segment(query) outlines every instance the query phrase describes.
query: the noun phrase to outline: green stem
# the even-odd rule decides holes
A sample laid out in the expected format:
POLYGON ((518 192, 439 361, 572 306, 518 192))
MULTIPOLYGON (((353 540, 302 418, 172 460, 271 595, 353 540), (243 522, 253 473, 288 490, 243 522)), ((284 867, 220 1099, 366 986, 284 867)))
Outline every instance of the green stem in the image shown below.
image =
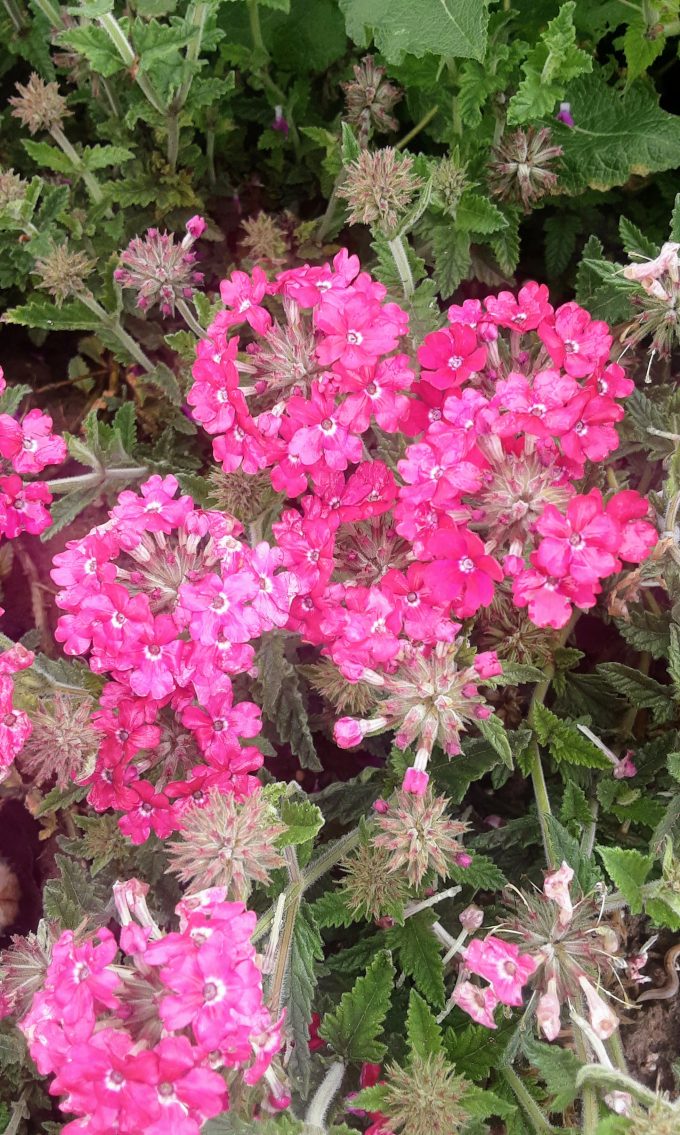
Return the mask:
MULTIPOLYGON (((290 884, 283 893, 285 897, 284 916, 291 905, 299 900, 306 890, 321 878, 338 862, 357 846, 360 836, 359 829, 355 828, 346 835, 324 847, 317 857, 302 871, 300 880, 290 884)), ((253 944, 261 939, 271 927, 277 909, 275 902, 266 913, 259 919, 252 937, 253 944)))
POLYGON ((209 183, 212 188, 217 184, 215 162, 215 133, 214 129, 207 129, 205 133, 206 143, 206 158, 209 183))
POLYGON ((100 24, 108 34, 126 67, 133 73, 135 80, 152 107, 161 115, 165 115, 166 109, 146 75, 140 72, 137 65, 138 62, 135 53, 122 28, 113 14, 108 13, 98 17, 100 24))
POLYGON ((98 316, 104 326, 116 337, 123 348, 147 373, 151 373, 155 368, 153 363, 140 346, 124 329, 117 315, 112 315, 107 312, 90 293, 84 292, 79 297, 92 312, 98 316))
POLYGON ((437 104, 427 112, 405 136, 396 144, 395 148, 399 150, 404 148, 430 123, 437 113, 439 109, 437 104))
POLYGON ((83 179, 94 202, 98 204, 103 201, 103 194, 100 185, 94 176, 86 167, 82 159, 59 126, 55 125, 50 128, 50 134, 55 141, 73 164, 75 168, 83 179))
POLYGON ((179 110, 170 110, 167 115, 166 119, 167 139, 167 162, 170 170, 174 173, 176 169, 179 150, 179 110))
MULTIPOLYGON (((537 740, 535 735, 530 746, 531 758, 531 775, 546 859, 549 867, 558 867, 558 860, 545 817, 553 815, 549 798, 537 740)), ((532 727, 532 713, 535 705, 544 703, 555 673, 555 666, 553 661, 547 666, 544 681, 536 686, 531 701, 528 714, 528 723, 532 727)), ((565 645, 581 612, 574 611, 568 623, 562 630, 554 646, 555 650, 565 645)))
MULTIPOLYGON (((267 997, 268 1005, 272 1014, 275 1018, 279 1016, 281 1008, 283 990, 289 970, 295 925, 302 901, 302 890, 286 909, 281 933, 277 945, 276 962, 267 997)), ((285 848, 285 854, 289 864, 289 875, 292 885, 300 884, 302 880, 294 848, 285 848)))
POLYGON ((254 47, 269 59, 269 54, 265 45, 262 34, 259 12, 259 5, 258 0, 248 0, 248 11, 251 35, 254 47))
POLYGON ((206 332, 202 327, 195 317, 186 301, 179 297, 176 301, 176 306, 178 310, 191 330, 201 339, 206 338, 206 332))
POLYGON ((627 1065, 622 1041, 619 1028, 609 1037, 608 1045, 613 1061, 619 1070, 625 1074, 627 1073, 627 1065))
POLYGON ((5 8, 16 32, 21 32, 26 25, 23 15, 14 2, 14 0, 3 0, 5 8))
POLYGON ((192 65, 187 76, 184 80, 175 96, 168 105, 166 122, 167 126, 167 160, 170 168, 174 173, 176 169, 179 150, 180 130, 180 116, 188 97, 194 76, 193 65, 197 62, 200 52, 205 24, 210 4, 203 2, 191 4, 187 17, 189 25, 194 33, 186 50, 185 58, 186 62, 192 65))
POLYGON ((548 1121, 512 1067, 505 1064, 501 1069, 502 1075, 508 1085, 511 1089, 530 1123, 536 1135, 551 1135, 555 1130, 548 1121))
POLYGON ((131 466, 130 467, 108 468, 101 467, 87 474, 55 479, 50 481, 44 482, 53 495, 79 490, 94 488, 107 481, 121 480, 125 481, 140 480, 148 473, 148 466, 131 466))
MULTIPOLYGON (((581 1094, 582 1126, 582 1135, 595 1135, 599 1121, 599 1111, 597 1094, 594 1088, 585 1081, 579 1081, 579 1087, 581 1094)), ((574 1042, 577 1056, 586 1065, 588 1058, 586 1046, 581 1030, 574 1028, 574 1042)), ((603 1067, 598 1064, 598 1068, 603 1067)))
POLYGON ((397 236, 391 240, 388 240, 388 246, 398 272, 404 293, 407 299, 411 298, 415 289, 415 285, 408 258, 407 246, 401 236, 397 236))
POLYGON ((327 1131, 326 1118, 330 1107, 341 1086, 346 1067, 343 1061, 335 1061, 329 1067, 324 1078, 311 1101, 304 1122, 304 1129, 305 1135, 323 1135, 327 1131))
POLYGON ((327 205, 325 212, 321 220, 317 238, 319 243, 323 243, 327 234, 332 227, 337 202, 338 192, 344 176, 344 169, 342 167, 335 180, 327 205))
POLYGON ((53 0, 34 0, 35 5, 45 16, 49 21, 52 27, 56 29, 65 28, 65 23, 59 5, 51 2, 53 0))
POLYGON ((586 1090, 594 1091, 593 1084, 606 1092, 612 1090, 628 1091, 632 1095, 649 1106, 659 1103, 659 1096, 650 1089, 640 1083, 631 1076, 617 1069, 608 1069, 599 1064, 587 1064, 578 1071, 576 1083, 580 1091, 585 1085, 589 1086, 586 1090))

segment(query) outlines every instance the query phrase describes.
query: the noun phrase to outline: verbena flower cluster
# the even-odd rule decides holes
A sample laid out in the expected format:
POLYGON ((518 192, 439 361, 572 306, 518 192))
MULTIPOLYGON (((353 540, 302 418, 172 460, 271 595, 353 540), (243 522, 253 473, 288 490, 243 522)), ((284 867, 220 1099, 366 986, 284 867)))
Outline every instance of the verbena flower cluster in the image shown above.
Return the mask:
POLYGON ((631 489, 604 497, 598 488, 581 491, 594 466, 616 451, 623 399, 634 389, 620 365, 608 361, 613 340, 607 327, 573 302, 553 309, 545 286, 530 282, 515 296, 509 292, 449 307, 447 326, 426 336, 413 355, 406 314, 344 249, 331 264, 283 271, 270 283, 261 269, 235 273, 220 286, 224 304, 199 347, 189 399, 195 417, 213 437, 213 454, 225 470, 255 474, 269 468, 273 488, 298 504, 284 510, 273 528, 293 590, 288 627, 329 656, 347 680, 372 683, 385 696, 371 722, 342 719, 336 733, 339 744, 354 745, 368 732, 394 727, 398 746, 417 745, 418 754, 408 787, 423 792, 427 759, 436 741, 455 754, 466 721, 483 719, 490 711, 478 694, 477 683, 500 672, 490 653, 460 663, 460 622, 499 599, 524 609, 538 627, 564 627, 574 607, 592 608, 606 578, 645 558, 658 538, 644 499, 631 489), (230 332, 247 323, 248 343, 230 332))
MULTIPOLYGON (((63 1128, 65 1132, 114 1135, 118 1132, 197 1135, 204 1121, 229 1108, 228 1086, 220 1070, 238 1070, 248 1085, 269 1074, 270 1061, 281 1046, 283 1019, 273 1020, 263 1001, 261 973, 251 937, 257 917, 240 903, 224 902, 225 890, 215 889, 194 895, 178 903, 179 929, 161 934, 147 911, 144 885, 132 880, 116 886, 116 903, 122 923, 119 942, 107 927, 89 935, 66 930, 53 945, 46 974, 19 1024, 40 1074, 53 1076, 48 1091, 59 1098, 61 1110, 77 1117, 63 1128)), ((273 1106, 285 1106, 288 1100, 276 1097, 273 1106)))
POLYGON ((206 800, 211 789, 236 793, 240 799, 260 789, 253 774, 263 763, 258 747, 240 742, 256 737, 261 727, 260 708, 252 702, 234 700, 232 678, 253 671, 255 653, 253 644, 263 632, 287 624, 296 584, 291 573, 283 568, 284 550, 262 542, 252 549, 241 539, 242 525, 222 513, 198 509, 189 496, 179 495, 176 478, 153 476, 142 486, 141 494, 125 490, 105 523, 55 557, 52 577, 60 588, 56 601, 67 613, 60 618, 56 634, 68 655, 87 654, 92 671, 109 677, 92 722, 102 735, 95 770, 86 780, 91 806, 100 811, 113 807, 125 812, 120 827, 135 843, 143 842, 152 831, 163 838, 180 827, 182 812, 194 802, 206 800))
MULTIPOLYGON (((63 463, 67 456, 67 448, 63 438, 53 433, 53 419, 38 409, 32 409, 19 420, 11 414, 0 411, 0 537, 15 538, 24 532, 37 536, 51 524, 48 508, 53 498, 47 485, 39 481, 29 481, 24 478, 42 473, 47 466, 63 463)), ((0 366, 0 399, 6 389, 6 380, 0 366)))

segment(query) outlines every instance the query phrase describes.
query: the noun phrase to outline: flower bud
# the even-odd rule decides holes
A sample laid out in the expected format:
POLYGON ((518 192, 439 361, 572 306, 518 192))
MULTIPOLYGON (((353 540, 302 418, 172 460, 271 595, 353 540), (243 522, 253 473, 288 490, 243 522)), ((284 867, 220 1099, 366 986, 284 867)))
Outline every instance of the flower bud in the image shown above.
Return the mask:
POLYGON ((424 771, 411 766, 406 771, 402 786, 403 791, 415 795, 422 796, 425 794, 429 780, 429 775, 424 771))
POLYGON ((548 1041, 552 1041, 556 1039, 559 1033, 561 1025, 560 1018, 560 1005, 557 995, 557 987, 555 978, 550 978, 547 991, 539 998, 537 1008, 537 1021, 540 1029, 548 1041))
POLYGON ((601 1040, 608 1040, 620 1024, 616 1015, 584 975, 578 979, 587 1001, 591 1023, 595 1033, 601 1040))
POLYGON ((567 926, 571 920, 573 912, 573 906, 569 890, 569 885, 574 876, 574 870, 564 861, 558 870, 548 873, 545 878, 543 890, 545 896, 555 902, 559 909, 558 919, 560 926, 567 926))
POLYGON ((480 928, 483 922, 484 916, 483 911, 478 907, 474 905, 470 905, 463 910, 459 916, 459 920, 464 929, 471 933, 480 928))

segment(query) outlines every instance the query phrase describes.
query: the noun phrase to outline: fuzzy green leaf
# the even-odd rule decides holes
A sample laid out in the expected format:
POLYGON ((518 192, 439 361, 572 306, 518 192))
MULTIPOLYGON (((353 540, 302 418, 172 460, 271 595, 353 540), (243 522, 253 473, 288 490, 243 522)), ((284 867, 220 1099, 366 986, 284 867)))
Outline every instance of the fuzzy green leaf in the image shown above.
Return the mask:
POLYGON ((255 685, 264 715, 271 725, 274 743, 288 743, 303 768, 321 769, 309 723, 305 699, 297 670, 286 657, 286 638, 280 634, 271 633, 263 638, 257 655, 258 675, 255 685))
POLYGON ((49 880, 44 887, 43 904, 45 916, 58 922, 62 929, 75 929, 87 914, 102 914, 108 896, 104 896, 102 889, 92 882, 88 872, 80 862, 63 855, 56 855, 56 862, 60 872, 59 878, 49 880))
POLYGON ((47 142, 24 139, 22 143, 30 158, 40 166, 58 173, 72 175, 77 168, 71 158, 64 154, 61 149, 47 142))
POLYGON ((416 1055, 426 1059, 431 1054, 439 1053, 442 1049, 442 1036, 440 1027, 426 1002, 416 990, 411 990, 406 1023, 408 1043, 411 1055, 416 1055))
POLYGON ((628 73, 628 82, 630 83, 642 76, 663 51, 666 44, 666 37, 661 34, 654 37, 650 36, 647 22, 641 14, 639 18, 634 18, 627 28, 623 40, 623 44, 628 73))
POLYGON ((541 745, 547 746, 551 756, 557 762, 583 766, 590 768, 611 768, 611 764, 605 755, 572 724, 558 717, 540 702, 536 702, 533 707, 530 722, 541 745))
POLYGON ((510 125, 517 125, 541 118, 551 113, 557 101, 563 97, 566 84, 577 77, 591 71, 593 65, 592 56, 577 46, 573 19, 576 3, 572 0, 561 5, 558 15, 550 21, 535 47, 522 65, 523 77, 515 95, 509 100, 507 120, 510 125))
POLYGON ((483 58, 487 39, 488 9, 486 0, 419 0, 418 5, 409 0, 339 0, 341 10, 345 16, 348 34, 359 47, 367 47, 372 37, 377 48, 389 63, 399 63, 407 52, 419 58, 429 53, 445 58, 483 58))
POLYGON ((659 108, 657 95, 652 87, 640 82, 621 92, 607 85, 601 72, 576 78, 569 86, 566 93, 576 125, 573 129, 556 122, 553 127, 553 141, 563 147, 559 179, 562 190, 572 194, 578 193, 587 187, 601 191, 623 184, 633 175, 641 177, 677 167, 680 163, 680 118, 659 108))
POLYGON ((641 259, 654 258, 658 255, 659 247, 652 241, 634 224, 623 215, 619 220, 619 233, 622 244, 628 257, 641 259))
POLYGON ((85 147, 82 154, 83 163, 88 169, 93 171, 112 166, 125 164, 135 156, 131 150, 117 145, 97 145, 85 147))
POLYGON ((471 265, 470 244, 470 237, 468 233, 458 231, 453 223, 438 224, 431 227, 429 234, 436 280, 441 296, 446 299, 453 295, 459 285, 469 274, 471 265))
POLYGON ((379 954, 363 976, 357 979, 351 990, 344 994, 337 1009, 325 1016, 319 1029, 319 1035, 331 1045, 335 1052, 346 1060, 376 1062, 381 1061, 386 1051, 386 1045, 377 1039, 381 1033, 384 1020, 389 1009, 395 973, 390 953, 385 951, 379 954))
POLYGON ((315 963, 323 960, 324 953, 322 940, 309 903, 303 902, 295 920, 290 956, 288 990, 285 1001, 287 1026, 294 1044, 288 1072, 296 1079, 298 1089, 305 1098, 308 1091, 310 1070, 309 1031, 313 1008, 313 999, 317 981, 315 963))
POLYGON ((577 1094, 576 1077, 583 1064, 570 1049, 540 1042, 530 1035, 525 1035, 522 1044, 523 1052, 532 1065, 538 1069, 552 1098, 549 1111, 563 1112, 573 1101, 577 1094))
POLYGON ((338 928, 343 927, 347 928, 352 925, 355 919, 348 907, 345 894, 340 890, 329 890, 319 897, 312 905, 312 911, 317 924, 323 928, 338 928))
POLYGON ((463 195, 456 210, 455 229, 461 232, 471 232, 481 234, 487 234, 507 228, 508 223, 503 213, 487 198, 478 193, 468 189, 463 195))
POLYGON ((99 327, 99 319, 79 300, 68 301, 59 307, 45 297, 34 295, 24 304, 6 311, 2 317, 3 322, 51 331, 96 331, 99 327))
POLYGON ((399 964, 403 972, 413 980, 417 988, 428 1001, 436 1007, 442 1007, 445 999, 444 981, 441 948, 432 930, 432 925, 436 919, 430 911, 426 910, 412 916, 405 920, 404 925, 392 927, 387 934, 388 947, 397 952, 399 964))
POLYGON ((455 1066, 457 1072, 472 1080, 481 1081, 487 1078, 492 1068, 497 1067, 500 1062, 502 1055, 511 1033, 515 1031, 516 1025, 509 1023, 501 1026, 496 1030, 490 1030, 482 1026, 471 1023, 457 1029, 448 1028, 444 1035, 444 1046, 447 1056, 455 1066))
POLYGON ((623 694, 632 705, 640 709, 645 708, 650 710, 656 724, 661 724, 672 719, 677 714, 677 708, 671 696, 672 688, 664 685, 652 678, 619 662, 601 663, 596 670, 604 676, 608 684, 615 692, 623 694))
POLYGON ((629 906, 632 914, 642 913, 643 905, 641 889, 655 861, 651 855, 645 855, 637 850, 598 846, 597 850, 612 881, 622 894, 629 906))
POLYGON ((503 723, 497 715, 492 713, 488 718, 479 718, 476 723, 479 730, 483 737, 488 741, 498 754, 505 765, 510 769, 514 768, 512 753, 509 739, 503 723))
POLYGON ((478 890, 496 891, 507 883, 507 879, 503 873, 491 859, 474 851, 472 858, 472 863, 467 867, 461 867, 454 863, 450 865, 448 877, 452 882, 478 890))
POLYGON ((320 809, 309 801, 301 796, 292 798, 282 797, 279 810, 282 822, 287 825, 287 830, 277 839, 277 846, 282 847, 303 844, 313 839, 324 825, 324 818, 320 809))
POLYGON ((544 223, 545 251, 546 266, 549 276, 553 278, 558 277, 565 271, 573 256, 576 248, 576 239, 582 228, 583 224, 582 218, 575 214, 559 213, 546 219, 544 223))
POLYGON ((42 542, 48 542, 68 525, 72 523, 78 515, 96 501, 102 495, 103 483, 85 488, 77 489, 56 499, 50 507, 51 525, 41 533, 40 538, 42 542))

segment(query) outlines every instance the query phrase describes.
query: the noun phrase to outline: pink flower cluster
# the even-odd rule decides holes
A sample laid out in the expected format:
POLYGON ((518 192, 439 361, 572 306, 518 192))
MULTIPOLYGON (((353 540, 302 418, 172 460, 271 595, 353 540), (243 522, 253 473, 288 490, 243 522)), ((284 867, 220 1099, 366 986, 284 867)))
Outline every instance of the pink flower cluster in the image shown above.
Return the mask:
MULTIPOLYGON (((67 448, 63 438, 52 433, 53 422, 50 416, 37 409, 32 409, 19 421, 10 414, 0 412, 0 509, 0 535, 12 539, 24 532, 35 535, 44 531, 51 523, 48 507, 54 498, 44 482, 23 480, 28 475, 40 474, 48 465, 63 463, 67 456, 67 448)), ((0 400, 7 387, 3 371, 0 366, 0 400)))
POLYGON ((33 725, 28 715, 15 707, 13 701, 14 691, 13 674, 31 666, 34 660, 34 654, 19 644, 0 654, 0 782, 6 777, 16 755, 21 751, 25 742, 32 733, 33 725))
POLYGON ((201 892, 178 903, 179 931, 162 934, 147 915, 143 886, 135 881, 118 885, 117 904, 123 916, 119 943, 106 927, 85 938, 66 930, 54 945, 44 984, 19 1024, 40 1074, 54 1076, 48 1091, 60 1100, 61 1111, 77 1116, 63 1131, 91 1135, 148 1132, 152 1135, 197 1135, 204 1120, 228 1109, 228 1091, 219 1069, 241 1069, 246 1084, 253 1084, 268 1073, 271 1060, 282 1044, 282 1019, 274 1021, 263 1002, 261 972, 250 938, 257 918, 240 903, 225 902, 223 889, 201 892), (140 922, 132 921, 130 908, 141 913, 140 922))
POLYGON ((470 973, 484 978, 489 984, 482 987, 465 980, 458 985, 454 993, 454 1002, 471 1016, 473 1020, 490 1028, 495 1028, 494 1011, 499 1003, 510 1006, 521 1006, 523 1002, 523 986, 538 967, 536 960, 527 954, 521 954, 517 946, 489 934, 485 939, 473 939, 464 951, 465 968, 470 973))
POLYGON ((60 588, 56 601, 67 613, 59 619, 56 636, 69 656, 87 654, 92 671, 109 677, 93 720, 102 737, 96 768, 87 779, 90 803, 99 811, 114 807, 125 813, 119 825, 138 844, 153 831, 162 837, 181 827, 181 817, 188 804, 205 800, 211 789, 236 792, 242 798, 258 789, 258 781, 251 774, 261 766, 263 756, 257 746, 241 743, 257 736, 261 727, 260 708, 252 702, 234 700, 232 677, 254 671, 254 643, 264 631, 287 624, 295 582, 290 572, 282 569, 284 552, 263 542, 251 549, 239 538, 243 528, 231 516, 197 508, 189 496, 179 496, 176 478, 153 476, 142 486, 141 493, 123 491, 106 522, 56 556, 52 576, 60 588))

